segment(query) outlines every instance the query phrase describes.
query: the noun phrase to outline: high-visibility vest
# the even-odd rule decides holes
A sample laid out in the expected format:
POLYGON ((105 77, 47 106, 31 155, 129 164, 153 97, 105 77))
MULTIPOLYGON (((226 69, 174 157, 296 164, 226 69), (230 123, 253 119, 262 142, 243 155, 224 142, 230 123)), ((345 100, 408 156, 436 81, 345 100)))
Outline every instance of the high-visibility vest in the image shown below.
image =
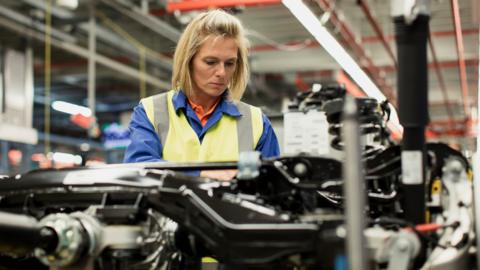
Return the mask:
POLYGON ((195 161, 206 162, 237 161, 240 152, 247 151, 254 151, 257 144, 263 131, 263 125, 262 114, 260 109, 242 102, 234 102, 242 116, 236 117, 224 114, 219 121, 206 132, 201 144, 197 135, 190 125, 183 111, 176 112, 172 100, 175 90, 171 91, 142 99, 141 102, 146 112, 148 118, 157 132, 163 147, 162 154, 164 160, 178 162, 191 162, 195 161))

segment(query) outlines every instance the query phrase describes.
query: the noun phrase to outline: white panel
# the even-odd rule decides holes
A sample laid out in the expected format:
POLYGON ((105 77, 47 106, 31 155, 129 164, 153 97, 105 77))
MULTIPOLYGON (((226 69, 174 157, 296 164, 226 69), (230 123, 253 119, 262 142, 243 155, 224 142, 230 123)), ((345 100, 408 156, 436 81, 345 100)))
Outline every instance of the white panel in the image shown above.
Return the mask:
POLYGON ((35 129, 32 129, 33 91, 33 57, 30 49, 24 53, 8 49, 4 53, 4 72, 3 76, 4 82, 4 109, 0 115, 0 140, 4 140, 35 144, 37 143, 37 133, 35 129))

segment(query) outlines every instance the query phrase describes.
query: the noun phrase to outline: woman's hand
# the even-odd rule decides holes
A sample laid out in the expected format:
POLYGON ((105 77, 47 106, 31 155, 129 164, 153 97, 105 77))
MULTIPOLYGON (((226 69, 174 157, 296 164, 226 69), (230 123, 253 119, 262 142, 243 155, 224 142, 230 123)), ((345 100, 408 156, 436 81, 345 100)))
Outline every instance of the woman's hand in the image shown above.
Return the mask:
POLYGON ((227 181, 232 180, 235 176, 237 174, 238 170, 234 169, 229 169, 231 170, 205 170, 200 172, 200 176, 203 177, 214 179, 222 181, 227 181))

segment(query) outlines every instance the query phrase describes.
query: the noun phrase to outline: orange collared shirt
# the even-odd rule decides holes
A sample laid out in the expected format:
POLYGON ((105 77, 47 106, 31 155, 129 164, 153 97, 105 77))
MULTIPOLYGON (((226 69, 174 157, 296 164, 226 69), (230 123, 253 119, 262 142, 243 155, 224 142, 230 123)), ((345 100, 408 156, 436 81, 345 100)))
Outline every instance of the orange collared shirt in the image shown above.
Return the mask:
POLYGON ((220 99, 217 100, 215 104, 211 107, 209 111, 205 112, 202 106, 194 103, 189 99, 187 99, 194 112, 195 112, 203 127, 205 126, 209 118, 212 114, 216 107, 219 103, 220 99))

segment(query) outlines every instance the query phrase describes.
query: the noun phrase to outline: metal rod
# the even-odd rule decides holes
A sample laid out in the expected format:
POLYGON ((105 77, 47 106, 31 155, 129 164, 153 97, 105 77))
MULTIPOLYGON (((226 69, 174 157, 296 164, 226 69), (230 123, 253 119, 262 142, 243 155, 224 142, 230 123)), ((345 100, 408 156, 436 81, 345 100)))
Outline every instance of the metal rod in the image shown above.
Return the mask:
POLYGON ((347 96, 344 107, 343 135, 343 139, 345 143, 345 160, 343 164, 344 191, 346 203, 345 205, 346 211, 347 243, 347 257, 349 269, 356 269, 360 270, 367 269, 366 260, 367 253, 365 249, 366 243, 364 238, 365 220, 365 198, 366 194, 364 185, 363 166, 361 156, 360 134, 358 121, 357 106, 354 97, 347 96))
MULTIPOLYGON (((475 213, 474 214, 475 226, 476 244, 477 250, 476 248, 476 253, 477 269, 480 269, 480 247, 480 237, 478 237, 480 232, 480 224, 479 220, 480 216, 480 201, 479 203, 480 197, 480 155, 479 157, 480 149, 480 122, 477 121, 476 126, 475 124, 477 137, 476 138, 476 152, 473 159, 474 163, 473 170, 474 168, 474 181, 473 185, 474 189, 473 188, 474 194, 474 209, 475 213)), ((477 95, 477 117, 480 117, 480 107, 478 107, 480 104, 480 95, 477 95)), ((477 57, 480 57, 480 46, 478 46, 479 49, 477 57)), ((480 79, 480 66, 477 70, 480 79)), ((480 89, 480 80, 478 80, 478 89, 480 89)), ((478 37, 478 44, 480 44, 480 34, 478 37)))
POLYGON ((353 31, 349 28, 345 22, 341 20, 337 13, 333 10, 333 6, 329 0, 316 0, 317 4, 326 12, 330 12, 330 20, 335 26, 339 31, 346 43, 352 48, 356 55, 356 57, 366 62, 366 66, 364 68, 376 83, 380 89, 384 92, 385 96, 389 99, 390 103, 395 104, 397 103, 394 91, 392 87, 380 76, 381 73, 379 69, 374 63, 372 59, 368 57, 365 51, 353 33, 353 31))
POLYGON ((5 212, 0 212, 0 233, 2 236, 0 239, 0 251, 4 253, 22 256, 32 252, 36 248, 40 247, 47 251, 53 251, 56 247, 58 242, 58 238, 53 230, 40 226, 38 222, 33 218, 29 216, 9 213, 5 212))
POLYGON ((389 45, 383 32, 374 16, 372 15, 371 10, 365 0, 359 0, 359 3, 362 9, 371 25, 378 37, 380 39, 388 54, 392 60, 394 64, 394 67, 397 67, 397 61, 393 52, 390 45, 389 45))
POLYGON ((430 50, 432 57, 433 63, 435 67, 435 71, 438 79, 445 103, 446 108, 448 116, 450 121, 453 121, 454 119, 453 111, 449 102, 448 92, 443 78, 438 60, 436 54, 435 48, 432 41, 432 36, 433 35, 429 34, 428 42, 430 50))
POLYGON ((466 71, 464 53, 463 39, 462 35, 461 20, 459 12, 458 0, 451 0, 452 8, 452 14, 454 25, 456 40, 459 68, 459 73, 462 93, 463 101, 464 108, 465 118, 470 119, 469 96, 469 91, 468 87, 466 71))

